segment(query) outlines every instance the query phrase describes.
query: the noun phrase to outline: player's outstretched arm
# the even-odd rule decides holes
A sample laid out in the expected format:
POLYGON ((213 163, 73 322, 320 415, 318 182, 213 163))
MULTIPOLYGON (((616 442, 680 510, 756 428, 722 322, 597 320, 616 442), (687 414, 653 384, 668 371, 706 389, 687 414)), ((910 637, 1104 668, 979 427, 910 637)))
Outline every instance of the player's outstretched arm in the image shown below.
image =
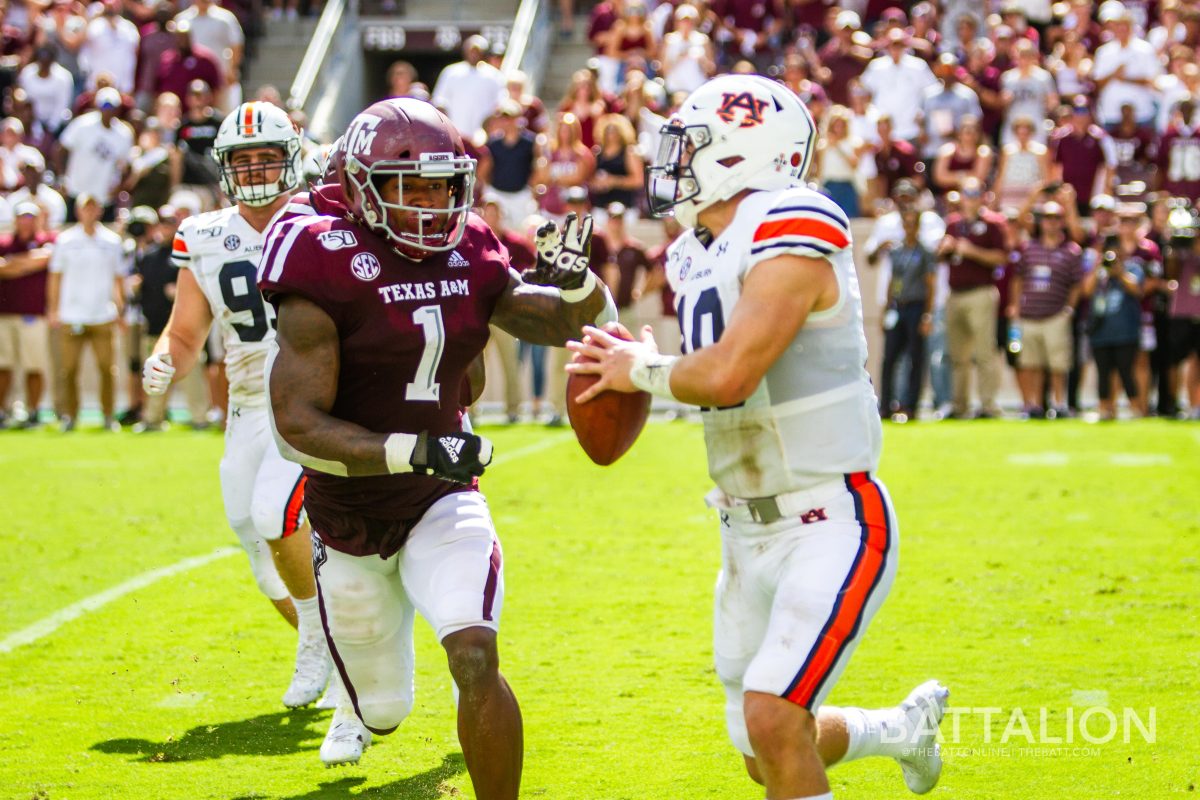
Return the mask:
POLYGON ((148 394, 157 395, 165 393, 173 380, 185 377, 195 365, 213 322, 211 308, 191 269, 180 268, 176 284, 176 296, 168 322, 143 367, 143 388, 148 394))
POLYGON ((661 356, 651 341, 627 342, 596 328, 588 328, 586 340, 568 344, 570 349, 591 359, 566 365, 569 372, 600 375, 600 380, 577 398, 582 403, 607 389, 627 392, 644 390, 688 404, 717 407, 733 406, 750 398, 770 367, 791 344, 810 313, 830 308, 838 301, 838 283, 828 260, 788 254, 760 262, 745 278, 741 295, 722 336, 716 343, 684 356, 661 356))
POLYGON ((537 266, 512 279, 493 312, 491 322, 512 335, 528 343, 562 347, 569 340, 580 337, 583 325, 599 325, 616 319, 615 306, 607 289, 589 268, 593 224, 590 215, 580 219, 573 212, 567 216, 562 231, 550 221, 536 232, 537 266))
POLYGON ((482 473, 491 459, 491 443, 482 437, 464 433, 433 437, 423 433, 378 433, 330 415, 337 393, 340 364, 338 331, 332 319, 319 306, 297 295, 285 296, 278 308, 277 350, 268 361, 267 385, 273 430, 282 456, 319 472, 352 477, 415 472, 465 484, 482 473))

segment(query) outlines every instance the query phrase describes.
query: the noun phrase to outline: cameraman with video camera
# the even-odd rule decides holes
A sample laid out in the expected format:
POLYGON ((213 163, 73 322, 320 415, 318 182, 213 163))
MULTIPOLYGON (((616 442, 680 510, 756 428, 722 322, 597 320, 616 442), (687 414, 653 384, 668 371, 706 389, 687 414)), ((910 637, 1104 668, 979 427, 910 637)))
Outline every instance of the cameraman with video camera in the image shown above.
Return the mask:
MULTIPOLYGON (((1171 201, 1167 224, 1169 235, 1165 256, 1165 274, 1169 293, 1167 350, 1169 395, 1166 405, 1175 409, 1178 396, 1181 365, 1194 354, 1200 354, 1200 220, 1195 215, 1188 200, 1177 197, 1171 201)), ((1200 385, 1194 385, 1189 398, 1192 419, 1200 419, 1200 385)), ((1165 402, 1160 398, 1160 408, 1165 402)))
POLYGON ((1084 278, 1081 294, 1091 302, 1088 333, 1096 366, 1101 420, 1113 420, 1116 416, 1112 380, 1114 371, 1118 374, 1135 415, 1144 416, 1145 410, 1140 401, 1133 366, 1138 352, 1141 324, 1140 300, 1147 274, 1157 271, 1160 260, 1158 247, 1141 236, 1140 224, 1147 212, 1143 203, 1127 203, 1117 207, 1118 232, 1103 239, 1096 268, 1084 278))

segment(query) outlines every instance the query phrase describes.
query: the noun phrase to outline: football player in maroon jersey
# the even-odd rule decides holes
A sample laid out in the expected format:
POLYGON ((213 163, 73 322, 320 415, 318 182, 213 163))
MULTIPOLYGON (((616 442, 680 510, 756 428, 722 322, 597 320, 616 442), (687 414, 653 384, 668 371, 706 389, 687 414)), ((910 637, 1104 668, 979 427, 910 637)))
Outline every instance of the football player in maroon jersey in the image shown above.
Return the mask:
POLYGON ((559 346, 580 335, 582 325, 616 318, 609 293, 587 269, 592 220, 568 217, 562 231, 550 224, 538 232, 538 266, 518 276, 494 233, 470 211, 476 167, 451 123, 429 103, 407 97, 378 102, 355 117, 345 135, 341 184, 347 212, 343 217, 319 216, 273 228, 260 265, 259 285, 278 310, 278 339, 267 377, 277 443, 285 456, 304 465, 307 481, 306 505, 314 530, 314 562, 329 645, 358 717, 375 734, 393 731, 413 707, 411 624, 416 610, 431 624, 447 653, 450 670, 460 693, 458 734, 477 797, 483 800, 518 797, 523 751, 521 717, 514 695, 499 671, 496 638, 503 595, 502 551, 477 480, 491 460, 491 443, 464 429, 461 387, 469 366, 487 344, 489 323, 531 343, 559 346))

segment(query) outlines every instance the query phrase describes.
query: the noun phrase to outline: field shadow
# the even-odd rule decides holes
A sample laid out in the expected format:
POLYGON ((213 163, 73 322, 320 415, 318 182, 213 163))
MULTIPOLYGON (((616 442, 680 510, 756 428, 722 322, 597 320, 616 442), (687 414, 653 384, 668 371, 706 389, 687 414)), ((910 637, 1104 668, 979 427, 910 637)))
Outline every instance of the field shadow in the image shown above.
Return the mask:
POLYGON ((275 712, 245 719, 194 727, 178 738, 160 742, 134 738, 121 738, 104 741, 92 745, 91 750, 106 753, 139 756, 136 760, 145 763, 167 763, 215 759, 227 755, 287 755, 305 749, 305 744, 311 742, 311 749, 317 749, 321 735, 308 730, 307 726, 324 713, 313 708, 275 712))
MULTIPOLYGON (((350 793, 368 779, 364 776, 350 776, 322 783, 316 788, 306 793, 281 797, 277 800, 356 800, 376 798, 388 798, 392 800, 437 800, 449 793, 444 787, 445 782, 463 773, 466 768, 462 753, 452 753, 444 756, 440 764, 421 773, 403 778, 384 785, 369 788, 357 793, 350 793)), ((256 800, 263 795, 257 794, 236 796, 230 800, 256 800)))

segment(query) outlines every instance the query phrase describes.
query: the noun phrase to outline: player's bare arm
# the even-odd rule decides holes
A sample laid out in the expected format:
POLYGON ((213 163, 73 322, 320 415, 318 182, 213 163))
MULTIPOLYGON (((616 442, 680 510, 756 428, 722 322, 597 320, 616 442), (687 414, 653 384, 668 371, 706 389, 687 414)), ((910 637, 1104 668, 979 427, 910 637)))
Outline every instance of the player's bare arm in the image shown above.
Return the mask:
POLYGON ((655 393, 672 395, 678 401, 694 405, 723 407, 739 404, 751 395, 773 363, 784 352, 812 312, 829 309, 838 301, 838 284, 831 264, 825 259, 786 255, 759 262, 746 278, 739 301, 721 338, 715 344, 679 358, 659 355, 648 330, 644 328, 642 342, 625 342, 595 327, 585 327, 586 339, 568 344, 570 350, 596 360, 573 362, 566 367, 570 372, 600 375, 600 380, 576 399, 583 403, 607 389, 630 392, 649 387, 633 383, 655 382, 655 393))
POLYGON ((279 450, 288 459, 329 474, 352 477, 418 472, 465 484, 481 473, 491 459, 491 444, 484 438, 463 433, 433 438, 424 433, 378 433, 330 415, 336 397, 340 364, 338 329, 326 312, 307 299, 290 294, 281 301, 278 312, 277 353, 268 366, 268 391, 279 450))
POLYGON ((187 375, 195 365, 206 340, 213 321, 212 311, 191 269, 180 269, 176 283, 176 297, 169 319, 152 352, 152 357, 170 355, 169 363, 174 367, 173 376, 177 379, 187 375))
POLYGON ((530 343, 561 347, 568 341, 579 336, 584 326, 601 324, 616 318, 615 307, 608 291, 589 268, 593 223, 590 215, 580 219, 573 213, 567 215, 561 232, 553 221, 541 227, 536 233, 537 266, 518 277, 514 275, 494 310, 491 322, 515 337, 530 343))

